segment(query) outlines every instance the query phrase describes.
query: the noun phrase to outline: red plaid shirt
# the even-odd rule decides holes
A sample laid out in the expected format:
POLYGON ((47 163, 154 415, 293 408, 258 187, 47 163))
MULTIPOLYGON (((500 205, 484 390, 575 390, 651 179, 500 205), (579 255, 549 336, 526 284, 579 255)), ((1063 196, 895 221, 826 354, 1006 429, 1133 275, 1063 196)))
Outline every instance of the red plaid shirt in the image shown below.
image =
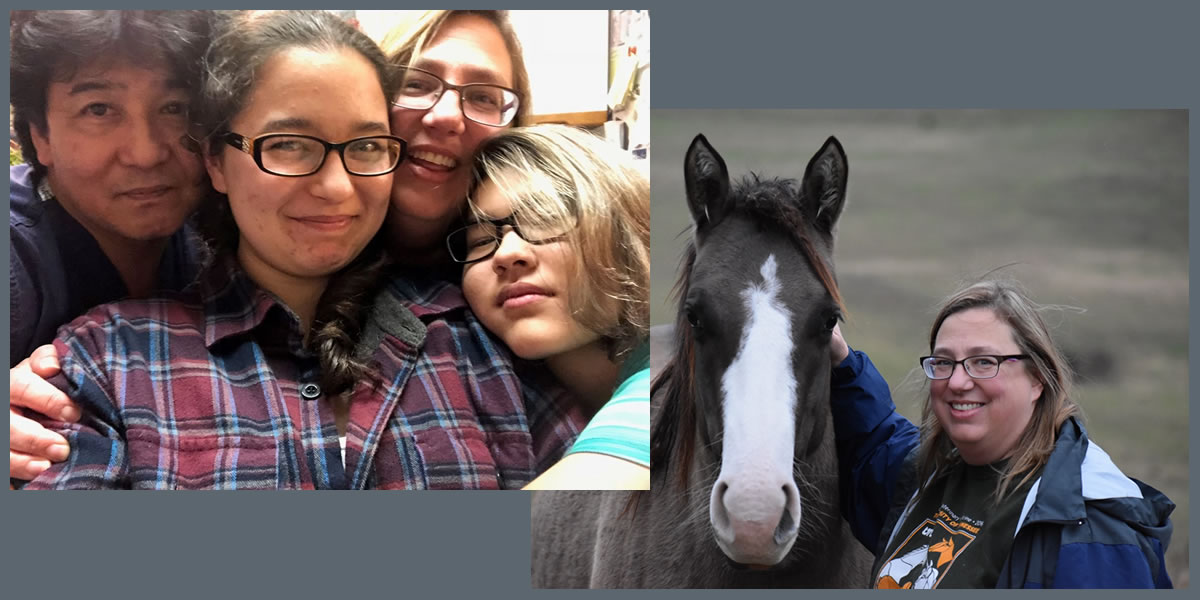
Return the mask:
POLYGON ((352 388, 344 469, 331 399, 319 391, 319 362, 303 345, 297 317, 273 295, 258 288, 232 261, 212 269, 188 292, 166 299, 127 301, 100 306, 60 329, 55 344, 62 358, 62 374, 53 381, 85 409, 79 424, 44 421, 69 439, 71 455, 28 484, 25 488, 342 489, 385 488, 424 489, 488 489, 521 487, 566 450, 579 429, 578 412, 563 409, 561 394, 550 388, 526 387, 524 396, 507 352, 483 328, 467 308, 459 288, 446 283, 394 277, 377 298, 358 350, 368 363, 368 374, 352 388), (540 438, 535 452, 525 400, 540 438))

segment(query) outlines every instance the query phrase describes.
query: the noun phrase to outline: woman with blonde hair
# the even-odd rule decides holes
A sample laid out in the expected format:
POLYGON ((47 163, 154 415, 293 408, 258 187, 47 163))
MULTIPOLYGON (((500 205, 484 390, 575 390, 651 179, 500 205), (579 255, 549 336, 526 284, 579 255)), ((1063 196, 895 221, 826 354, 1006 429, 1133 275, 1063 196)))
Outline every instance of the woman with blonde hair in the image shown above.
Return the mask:
POLYGON ((450 234, 448 244, 452 258, 463 265, 463 291, 477 317, 521 359, 540 361, 554 378, 571 392, 579 409, 592 418, 565 458, 534 481, 533 488, 608 489, 649 489, 649 369, 648 365, 649 185, 628 154, 584 131, 565 126, 545 125, 510 130, 485 141, 477 156, 468 225, 450 234))
POLYGON ((842 509, 858 539, 877 554, 870 587, 960 588, 1171 587, 1163 560, 1172 527, 1168 517, 1174 506, 1160 491, 1124 475, 1087 435, 1073 392, 1071 368, 1054 342, 1037 306, 1013 283, 983 280, 953 294, 940 308, 929 334, 929 353, 919 363, 930 384, 919 429, 896 413, 886 384, 864 353, 850 350, 836 328, 831 350, 834 365, 832 402, 841 469, 842 509))

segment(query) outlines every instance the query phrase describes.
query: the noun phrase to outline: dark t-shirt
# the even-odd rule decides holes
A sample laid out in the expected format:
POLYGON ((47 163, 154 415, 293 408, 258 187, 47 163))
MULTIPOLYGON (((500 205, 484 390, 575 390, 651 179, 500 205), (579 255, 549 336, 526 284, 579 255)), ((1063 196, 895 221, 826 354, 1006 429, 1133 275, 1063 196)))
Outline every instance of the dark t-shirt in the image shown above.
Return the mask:
POLYGON ((999 572, 1009 554, 1025 499, 1033 479, 1009 493, 997 504, 993 495, 1004 464, 973 466, 960 463, 930 485, 906 517, 886 549, 887 559, 872 581, 875 588, 994 588, 999 572))
MULTIPOLYGON (((120 275, 88 231, 65 210, 52 195, 38 193, 29 165, 10 166, 10 367, 27 357, 36 347, 53 341, 57 328, 84 314, 91 307, 125 298, 129 294, 120 275)), ((203 257, 202 245, 190 228, 186 227, 171 237, 158 266, 157 289, 180 291, 194 280, 203 257)))

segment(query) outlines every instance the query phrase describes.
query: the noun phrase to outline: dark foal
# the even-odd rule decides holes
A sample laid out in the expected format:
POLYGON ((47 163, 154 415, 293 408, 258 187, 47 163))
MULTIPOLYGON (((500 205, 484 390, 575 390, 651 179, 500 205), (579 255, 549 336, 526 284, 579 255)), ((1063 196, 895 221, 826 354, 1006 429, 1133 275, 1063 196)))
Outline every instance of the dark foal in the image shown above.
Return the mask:
POLYGON ((837 469, 829 395, 831 331, 843 312, 832 264, 834 230, 844 203, 848 162, 840 144, 831 137, 811 159, 800 182, 752 176, 731 184, 724 162, 703 136, 696 136, 684 160, 687 197, 695 234, 685 254, 679 286, 681 303, 674 331, 673 353, 659 371, 652 390, 652 490, 648 492, 541 492, 534 495, 532 519, 532 580, 534 587, 864 587, 872 557, 853 537, 839 513, 837 469))

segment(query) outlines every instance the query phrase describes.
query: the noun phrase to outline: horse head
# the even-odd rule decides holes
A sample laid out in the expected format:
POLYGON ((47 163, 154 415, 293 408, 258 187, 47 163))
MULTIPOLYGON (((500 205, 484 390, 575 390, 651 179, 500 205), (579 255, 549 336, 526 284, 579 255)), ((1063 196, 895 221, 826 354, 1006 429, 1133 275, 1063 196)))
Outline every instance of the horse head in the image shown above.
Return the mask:
POLYGON ((847 160, 839 142, 832 136, 810 160, 800 181, 751 177, 732 183, 723 159, 701 134, 694 139, 685 158, 686 197, 694 227, 681 278, 676 357, 662 375, 689 378, 686 391, 666 400, 664 411, 691 422, 674 431, 670 425, 656 424, 657 451, 684 449, 685 461, 698 461, 690 471, 699 475, 707 493, 708 515, 717 545, 735 563, 764 566, 780 564, 788 555, 801 532, 805 511, 837 512, 836 504, 826 502, 814 510, 813 469, 826 479, 832 474, 832 494, 836 494, 836 467, 829 424, 830 336, 843 311, 832 269, 833 234, 846 197, 847 160))

